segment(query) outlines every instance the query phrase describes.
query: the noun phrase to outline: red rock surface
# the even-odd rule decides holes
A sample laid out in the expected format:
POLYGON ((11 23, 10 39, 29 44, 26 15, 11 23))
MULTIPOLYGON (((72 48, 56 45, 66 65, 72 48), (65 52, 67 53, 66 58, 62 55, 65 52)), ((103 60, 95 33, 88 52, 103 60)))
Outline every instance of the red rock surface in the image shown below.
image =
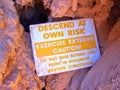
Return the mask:
MULTIPOLYGON (((35 72, 34 62, 33 60, 31 46, 30 38, 29 33, 25 32, 21 24, 20 24, 18 15, 13 0, 0 0, 0 55, 0 90, 55 90, 120 90, 120 58, 119 60, 120 54, 120 34, 119 30, 120 26, 120 19, 118 19, 119 15, 120 7, 119 0, 64 0, 43 0, 44 5, 45 7, 50 9, 51 11, 50 21, 52 21, 51 16, 52 16, 54 21, 57 18, 61 18, 61 20, 64 16, 68 17, 77 18, 85 18, 90 17, 94 19, 97 33, 101 51, 102 51, 102 55, 99 61, 90 69, 85 69, 68 72, 49 76, 42 77, 38 77, 35 72), (115 21, 111 23, 110 24, 111 19, 115 21), (114 13, 115 9, 117 11, 114 13)), ((15 4, 16 3, 17 3, 19 7, 16 7, 18 8, 31 6, 34 7, 34 0, 16 0, 15 4)))
POLYGON ((106 49, 100 59, 97 63, 87 74, 84 78, 84 80, 82 82, 80 90, 96 90, 94 89, 101 90, 119 90, 120 88, 120 58, 119 60, 120 52, 120 31, 119 29, 120 25, 120 21, 118 21, 114 26, 109 35, 108 40, 106 43, 107 46, 106 49))

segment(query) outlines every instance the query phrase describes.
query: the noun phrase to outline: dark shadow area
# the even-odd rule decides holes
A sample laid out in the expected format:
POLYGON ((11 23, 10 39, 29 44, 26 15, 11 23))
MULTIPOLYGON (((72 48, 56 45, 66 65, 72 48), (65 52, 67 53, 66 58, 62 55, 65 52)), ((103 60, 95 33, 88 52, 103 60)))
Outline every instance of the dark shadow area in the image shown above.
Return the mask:
POLYGON ((108 21, 113 27, 114 25, 117 21, 120 16, 120 0, 114 0, 115 2, 114 6, 111 8, 110 15, 108 19, 108 21))
POLYGON ((42 90, 46 90, 43 86, 42 90))
POLYGON ((36 0, 34 6, 35 7, 30 6, 26 7, 26 6, 21 7, 23 8, 17 8, 18 13, 21 24, 24 26, 26 32, 29 32, 29 25, 33 24, 37 24, 44 23, 48 21, 48 17, 50 13, 50 10, 49 9, 45 9, 43 5, 43 2, 40 0, 36 0))

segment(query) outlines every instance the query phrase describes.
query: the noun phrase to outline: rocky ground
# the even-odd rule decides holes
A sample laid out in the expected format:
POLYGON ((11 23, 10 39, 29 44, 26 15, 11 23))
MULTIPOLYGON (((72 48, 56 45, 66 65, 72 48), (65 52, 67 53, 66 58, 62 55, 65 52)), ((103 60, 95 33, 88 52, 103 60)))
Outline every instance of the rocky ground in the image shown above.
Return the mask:
POLYGON ((0 90, 120 90, 120 58, 119 60, 120 54, 120 0, 42 0, 44 1, 38 0, 0 0, 0 90), (36 75, 32 53, 31 44, 28 25, 36 23, 50 22, 54 21, 81 18, 85 18, 90 17, 94 19, 99 42, 102 55, 96 65, 90 68, 63 73, 49 76, 39 77, 36 75), (40 19, 40 21, 37 20, 40 19))

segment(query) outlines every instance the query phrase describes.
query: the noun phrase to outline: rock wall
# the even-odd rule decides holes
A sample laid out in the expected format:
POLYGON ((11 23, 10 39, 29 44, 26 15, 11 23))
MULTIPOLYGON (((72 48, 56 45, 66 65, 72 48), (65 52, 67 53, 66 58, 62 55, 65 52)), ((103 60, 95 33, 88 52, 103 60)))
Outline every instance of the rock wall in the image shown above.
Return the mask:
POLYGON ((44 87, 44 82, 37 77, 35 73, 35 70, 32 55, 30 40, 29 34, 27 34, 24 32, 22 31, 24 30, 20 23, 19 22, 19 18, 17 14, 17 12, 14 6, 14 4, 12 0, 1 0, 0 3, 1 5, 0 9, 1 23, 0 36, 1 34, 0 43, 0 89, 3 90, 23 90, 28 89, 37 90, 42 89, 43 85, 44 87))
POLYGON ((0 89, 3 90, 119 90, 120 88, 120 58, 119 60, 120 52, 120 47, 119 49, 120 41, 120 18, 119 20, 120 14, 120 1, 118 0, 63 0, 43 0, 43 3, 45 8, 49 8, 51 11, 49 18, 48 17, 49 21, 55 21, 59 18, 60 20, 64 20, 67 19, 63 17, 67 17, 72 19, 79 18, 85 18, 90 17, 94 19, 101 50, 102 54, 102 55, 100 59, 96 64, 96 65, 91 68, 62 73, 48 76, 40 77, 37 76, 35 70, 32 54, 30 37, 29 33, 25 32, 24 29, 20 23, 19 18, 19 12, 16 10, 15 5, 20 6, 17 8, 28 7, 34 7, 35 0, 0 0, 0 37, 1 35, 0 42, 0 89))
POLYGON ((120 88, 120 63, 119 65, 120 59, 119 60, 120 52, 120 47, 119 49, 120 41, 120 28, 119 30, 120 24, 120 20, 118 20, 116 24, 114 26, 109 35, 108 40, 106 43, 107 47, 105 51, 98 62, 97 63, 86 75, 83 81, 82 82, 80 90, 95 90, 93 89, 102 90, 119 90, 120 88))

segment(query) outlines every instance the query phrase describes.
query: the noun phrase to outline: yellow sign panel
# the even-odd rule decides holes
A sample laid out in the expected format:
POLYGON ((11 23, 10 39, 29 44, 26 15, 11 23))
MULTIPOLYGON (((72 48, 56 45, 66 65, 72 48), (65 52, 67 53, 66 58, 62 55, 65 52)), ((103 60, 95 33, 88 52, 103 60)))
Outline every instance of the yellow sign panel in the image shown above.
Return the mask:
POLYGON ((32 43, 32 45, 34 57, 36 69, 38 76, 42 76, 47 75, 54 74, 67 71, 76 70, 82 68, 90 67, 90 66, 94 65, 99 58, 100 57, 100 53, 97 40, 94 24, 92 19, 90 18, 86 19, 81 19, 65 21, 49 23, 33 25, 30 26, 30 31, 32 43))

